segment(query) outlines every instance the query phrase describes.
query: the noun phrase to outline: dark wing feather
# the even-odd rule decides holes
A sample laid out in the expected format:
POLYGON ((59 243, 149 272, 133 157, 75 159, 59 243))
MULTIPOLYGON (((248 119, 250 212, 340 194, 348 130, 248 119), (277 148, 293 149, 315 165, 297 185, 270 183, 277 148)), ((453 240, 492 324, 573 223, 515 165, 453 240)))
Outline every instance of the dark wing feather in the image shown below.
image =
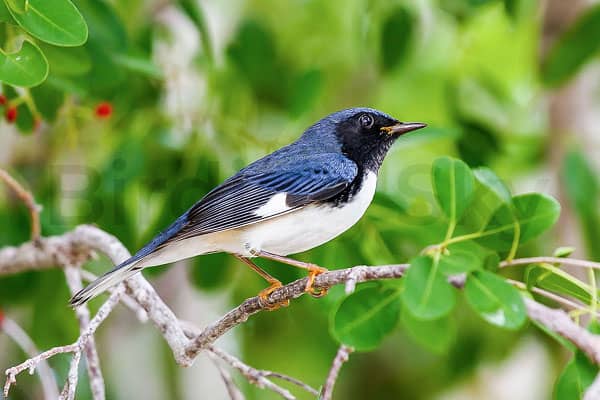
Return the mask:
POLYGON ((250 170, 243 170, 206 195, 187 212, 187 222, 171 239, 178 240, 209 233, 232 229, 273 217, 280 214, 258 216, 255 211, 265 204, 275 195, 282 192, 287 193, 286 203, 293 210, 308 204, 328 199, 343 191, 354 179, 359 171, 356 164, 342 155, 334 154, 317 154, 292 163, 286 163, 278 169, 263 173, 250 170))

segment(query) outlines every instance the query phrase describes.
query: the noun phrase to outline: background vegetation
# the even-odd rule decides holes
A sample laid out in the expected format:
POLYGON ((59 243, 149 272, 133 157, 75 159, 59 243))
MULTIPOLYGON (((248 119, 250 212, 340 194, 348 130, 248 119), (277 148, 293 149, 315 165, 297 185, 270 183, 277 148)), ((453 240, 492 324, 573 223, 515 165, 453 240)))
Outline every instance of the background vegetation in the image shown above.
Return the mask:
MULTIPOLYGON (((445 154, 463 159, 470 167, 490 166, 517 194, 533 190, 558 196, 564 212, 554 231, 519 248, 519 256, 549 254, 559 245, 575 246, 580 256, 600 261, 598 217, 597 144, 599 88, 597 56, 600 45, 600 8, 575 1, 563 10, 560 1, 511 0, 303 1, 182 1, 8 0, 0 4, 0 77, 5 118, 0 128, 0 164, 29 185, 42 209, 42 234, 59 234, 81 223, 94 223, 117 236, 133 252, 220 181, 251 161, 295 139, 308 125, 334 110, 356 106, 373 106, 404 120, 427 122, 430 127, 398 142, 385 162, 374 203, 360 223, 335 241, 298 257, 331 268, 406 262, 427 245, 441 241, 447 229, 435 200, 429 175, 433 160, 445 154)), ((497 329, 479 318, 461 298, 441 329, 412 332, 408 313, 376 351, 356 354, 343 371, 335 393, 339 399, 520 399, 551 398, 554 384, 570 355, 531 324, 514 331, 497 329)), ((213 367, 200 358, 190 370, 176 367, 162 339, 123 310, 99 331, 98 347, 106 374, 108 398, 199 398, 226 398, 213 367)), ((226 344, 254 366, 281 371, 318 386, 326 374, 338 344, 330 332, 330 317, 344 291, 337 287, 323 299, 302 298, 285 311, 260 314, 228 336, 226 344)), ((216 254, 145 272, 177 314, 202 324, 265 287, 263 281, 231 256, 216 254)), ((60 271, 26 273, 0 279, 0 310, 20 322, 41 349, 72 341, 78 332, 77 321, 65 304, 70 295, 60 271)), ((0 198, 0 245, 15 245, 29 239, 28 211, 8 192, 0 198)), ((39 397, 35 377, 22 377, 11 395, 18 400, 39 397)), ((20 351, 0 336, 0 370, 24 358, 20 351)), ((263 261, 261 265, 285 282, 301 276, 295 269, 263 261)), ((268 394, 241 381, 248 398, 270 398, 268 394)), ((51 361, 64 380, 68 358, 51 361)), ((95 260, 95 273, 108 269, 108 260, 95 260)), ((88 399, 87 386, 81 383, 77 398, 88 399)), ((510 275, 521 280, 524 269, 513 269, 510 275)))

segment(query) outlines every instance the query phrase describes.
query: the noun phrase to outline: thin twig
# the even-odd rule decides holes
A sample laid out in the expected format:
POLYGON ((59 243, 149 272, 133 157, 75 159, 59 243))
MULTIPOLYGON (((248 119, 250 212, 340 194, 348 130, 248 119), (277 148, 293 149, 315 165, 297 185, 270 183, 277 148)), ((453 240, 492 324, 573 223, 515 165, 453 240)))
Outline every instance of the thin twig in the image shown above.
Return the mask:
POLYGON ((208 352, 209 357, 219 372, 227 390, 229 396, 231 400, 244 400, 245 398, 239 389, 235 384, 229 372, 222 367, 218 360, 218 358, 213 352, 208 352))
POLYGON ((547 257, 532 257, 526 258, 514 259, 510 261, 504 261, 499 264, 501 268, 520 265, 537 264, 542 263, 555 264, 563 264, 567 265, 587 268, 600 269, 600 263, 591 261, 578 259, 557 257, 547 257))
POLYGON ((94 317, 90 322, 85 332, 83 332, 75 342, 69 345, 55 347, 27 360, 20 364, 6 370, 7 380, 4 389, 4 397, 8 397, 8 393, 11 385, 16 383, 16 376, 26 370, 33 372, 41 361, 45 360, 57 354, 68 353, 74 353, 75 356, 80 353, 89 339, 118 303, 121 295, 120 291, 115 291, 100 308, 94 317))
MULTIPOLYGON (((27 334, 16 322, 4 316, 0 322, 0 329, 9 337, 30 357, 35 357, 39 352, 31 339, 27 334)), ((48 364, 44 359, 39 364, 37 372, 39 374, 42 385, 45 400, 55 400, 58 396, 58 388, 53 373, 48 364)), ((5 386, 5 395, 8 390, 5 386)))
MULTIPOLYGON (((584 305, 560 296, 556 294, 537 287, 531 287, 529 291, 540 295, 554 301, 567 307, 570 309, 574 309, 590 313, 590 309, 584 305)), ((511 279, 507 279, 507 281, 517 288, 524 290, 528 290, 525 283, 511 279)), ((600 317, 600 313, 596 312, 596 316, 600 317)))
MULTIPOLYGON (((105 400, 105 386, 99 358, 94 337, 90 336, 84 348, 86 353, 87 369, 92 397, 95 400, 105 400)), ((72 295, 82 289, 80 270, 78 267, 66 265, 64 269, 66 280, 72 295)), ((82 335, 87 329, 90 319, 90 312, 88 307, 85 305, 74 310, 79 321, 80 331, 82 335)))
POLYGON ((333 360, 332 365, 322 390, 320 400, 330 400, 333 394, 333 390, 341 369, 344 363, 349 360, 349 356, 354 350, 350 347, 345 345, 341 345, 338 350, 337 354, 333 360))
POLYGON ((67 380, 59 397, 58 396, 58 400, 74 400, 75 398, 76 391, 78 379, 78 369, 82 351, 82 347, 78 346, 78 351, 75 351, 71 360, 67 380))
POLYGON ((217 348, 210 346, 208 350, 235 369, 237 369, 241 374, 245 376, 247 380, 260 388, 268 389, 278 394, 286 400, 294 400, 295 398, 289 391, 275 384, 264 376, 261 371, 247 365, 237 358, 217 348))
POLYGON ((31 240, 36 241, 40 238, 41 228, 39 215, 41 208, 36 202, 32 194, 28 191, 6 171, 0 167, 0 178, 23 202, 29 210, 31 221, 31 240))
MULTIPOLYGON (((342 344, 339 348, 332 362, 332 365, 327 376, 325 383, 321 390, 319 400, 330 400, 332 397, 335 384, 339 376, 339 373, 343 364, 349 360, 349 356, 354 350, 352 347, 342 344)), ((352 294, 355 290, 357 278, 353 272, 348 276, 348 280, 345 285, 345 291, 346 295, 352 294)))

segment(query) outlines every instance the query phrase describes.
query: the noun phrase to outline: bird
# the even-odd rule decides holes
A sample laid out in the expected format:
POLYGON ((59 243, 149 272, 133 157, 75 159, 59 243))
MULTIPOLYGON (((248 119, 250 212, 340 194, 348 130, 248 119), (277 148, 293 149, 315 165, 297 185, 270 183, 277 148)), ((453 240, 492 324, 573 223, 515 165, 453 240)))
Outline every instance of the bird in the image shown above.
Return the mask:
POLYGON ((252 261, 257 257, 273 260, 308 270, 308 278, 305 290, 315 296, 324 294, 312 287, 315 277, 327 270, 316 265, 296 260, 287 256, 306 251, 330 241, 350 228, 362 217, 374 197, 378 173, 386 155, 394 142, 405 133, 426 127, 426 123, 402 122, 381 111, 371 108, 361 107, 337 111, 323 118, 305 130, 297 140, 249 164, 209 192, 137 252, 75 294, 70 301, 71 307, 79 306, 145 268, 162 265, 205 254, 220 252, 230 253, 262 276, 270 285, 258 294, 264 299, 283 284, 252 261))

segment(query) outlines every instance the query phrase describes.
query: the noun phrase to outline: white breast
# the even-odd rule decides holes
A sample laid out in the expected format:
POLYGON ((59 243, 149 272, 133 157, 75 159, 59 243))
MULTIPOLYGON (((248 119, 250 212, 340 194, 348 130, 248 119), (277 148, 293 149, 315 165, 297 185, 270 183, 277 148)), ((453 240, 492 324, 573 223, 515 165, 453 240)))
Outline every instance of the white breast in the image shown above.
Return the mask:
POLYGON ((248 254, 248 249, 262 250, 280 255, 287 255, 302 252, 318 246, 331 240, 350 228, 361 218, 371 202, 375 192, 377 177, 374 173, 369 172, 363 181, 362 188, 352 197, 348 203, 342 206, 334 206, 326 204, 308 206, 296 211, 239 229, 242 241, 246 248, 243 254, 248 254))

